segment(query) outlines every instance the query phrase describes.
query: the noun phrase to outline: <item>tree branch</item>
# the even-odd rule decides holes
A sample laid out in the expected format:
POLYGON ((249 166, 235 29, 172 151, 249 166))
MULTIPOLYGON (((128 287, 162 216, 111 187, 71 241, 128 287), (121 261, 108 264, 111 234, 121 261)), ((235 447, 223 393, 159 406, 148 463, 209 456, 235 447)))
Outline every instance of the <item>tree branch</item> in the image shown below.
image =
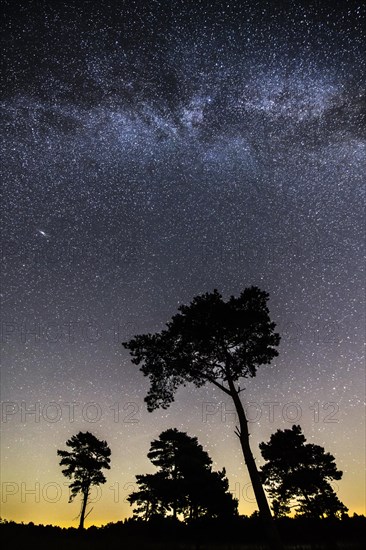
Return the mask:
POLYGON ((231 393, 229 389, 228 389, 224 386, 218 382, 213 378, 208 375, 204 375, 204 376, 207 380, 211 382, 227 394, 231 396, 231 393))
POLYGON ((92 512, 93 508, 94 507, 92 507, 89 512, 85 515, 84 519, 86 519, 91 512, 92 512))

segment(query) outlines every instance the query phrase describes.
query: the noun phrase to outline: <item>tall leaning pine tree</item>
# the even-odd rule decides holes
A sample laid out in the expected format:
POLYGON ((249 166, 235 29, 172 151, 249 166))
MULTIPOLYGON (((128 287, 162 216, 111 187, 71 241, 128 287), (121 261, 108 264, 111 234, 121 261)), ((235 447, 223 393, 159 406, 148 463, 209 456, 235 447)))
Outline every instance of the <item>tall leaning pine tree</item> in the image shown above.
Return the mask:
POLYGON ((122 345, 130 351, 133 364, 140 365, 141 372, 150 378, 150 388, 145 399, 149 412, 160 407, 167 408, 174 400, 174 395, 178 387, 191 382, 198 387, 210 383, 232 398, 238 416, 239 424, 236 433, 239 438, 260 513, 266 527, 271 548, 277 550, 282 548, 250 446, 247 418, 240 397, 239 381, 243 378, 254 377, 258 366, 270 363, 278 354, 276 347, 281 339, 275 331, 275 323, 271 322, 267 305, 269 294, 256 287, 245 288, 238 298, 232 296, 225 302, 218 290, 195 297, 190 305, 181 305, 178 312, 160 333, 139 335, 122 345))

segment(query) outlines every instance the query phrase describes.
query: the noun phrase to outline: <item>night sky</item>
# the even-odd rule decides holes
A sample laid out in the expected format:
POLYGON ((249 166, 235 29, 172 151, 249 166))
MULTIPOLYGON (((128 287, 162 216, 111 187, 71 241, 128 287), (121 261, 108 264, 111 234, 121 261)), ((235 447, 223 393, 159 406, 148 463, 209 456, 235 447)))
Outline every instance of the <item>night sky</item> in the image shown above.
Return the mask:
POLYGON ((226 299, 253 284, 270 293, 269 311, 282 337, 278 358, 247 382, 242 397, 249 417, 252 449, 260 465, 258 444, 278 429, 300 423, 308 440, 326 447, 345 476, 333 486, 350 512, 365 513, 365 369, 362 346, 365 326, 363 186, 366 166, 365 44, 366 7, 363 1, 233 1, 167 0, 104 2, 4 1, 4 75, 2 79, 2 403, 2 517, 19 521, 76 526, 80 503, 67 504, 68 493, 56 453, 71 435, 87 430, 110 443, 112 466, 86 525, 120 520, 133 514, 125 498, 133 488, 135 475, 155 471, 146 456, 151 441, 163 430, 173 426, 197 437, 219 468, 224 466, 243 515, 256 509, 235 431, 232 403, 214 386, 181 388, 169 410, 148 413, 144 403, 148 383, 120 343, 139 333, 160 331, 182 303, 189 303, 195 295, 218 289, 226 299))

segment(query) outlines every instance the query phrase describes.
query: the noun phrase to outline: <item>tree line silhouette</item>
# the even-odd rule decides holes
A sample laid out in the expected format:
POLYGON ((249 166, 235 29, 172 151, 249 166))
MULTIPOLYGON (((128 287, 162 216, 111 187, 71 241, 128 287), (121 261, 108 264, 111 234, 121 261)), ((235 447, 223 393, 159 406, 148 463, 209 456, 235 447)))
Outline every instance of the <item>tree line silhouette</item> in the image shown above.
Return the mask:
MULTIPOLYGON (((274 518, 284 518, 293 508, 296 515, 311 518, 335 518, 344 515, 347 509, 339 500, 329 482, 341 479, 342 473, 337 470, 334 457, 319 446, 307 443, 299 425, 289 430, 278 430, 267 443, 261 443, 260 450, 267 463, 258 470, 250 445, 248 423, 240 394, 244 391, 243 380, 255 377, 258 367, 270 364, 277 355, 280 336, 275 331, 276 324, 270 319, 268 305, 269 294, 253 286, 245 289, 237 298, 232 296, 225 302, 218 290, 195 297, 189 305, 182 305, 160 333, 138 335, 122 345, 129 350, 132 361, 150 381, 150 387, 145 400, 149 411, 170 406, 179 387, 192 383, 198 388, 210 383, 232 399, 239 421, 236 431, 253 488, 258 508, 258 517, 267 535, 267 543, 272 550, 281 550, 282 546, 274 518), (266 487, 272 502, 272 513, 263 488, 266 487)), ((153 474, 140 474, 136 476, 138 489, 129 495, 128 500, 134 508, 134 517, 146 522, 155 518, 180 517, 186 522, 201 520, 237 517, 237 502, 229 492, 225 469, 217 472, 212 470, 212 461, 195 438, 173 428, 161 433, 158 439, 152 442, 148 456, 158 470, 153 474)), ((105 441, 99 441, 93 434, 80 432, 65 443, 72 451, 58 451, 65 476, 72 479, 71 501, 79 492, 82 497, 79 528, 83 529, 90 487, 106 482, 102 469, 109 469, 111 451, 105 441)))
MULTIPOLYGON (((173 428, 164 431, 152 442, 147 456, 158 469, 154 474, 136 474, 138 489, 130 494, 127 500, 134 508, 134 518, 148 521, 153 519, 170 517, 176 520, 180 517, 187 522, 201 518, 227 520, 238 516, 238 502, 229 491, 225 468, 218 472, 212 471, 212 461, 208 454, 198 442, 197 438, 173 428)), ((276 518, 287 517, 294 507, 296 517, 323 518, 342 518, 348 509, 338 498, 330 482, 341 479, 343 473, 337 469, 334 457, 320 446, 307 443, 299 425, 294 425, 292 429, 278 430, 267 443, 263 442, 259 445, 263 458, 268 461, 260 468, 261 478, 272 500, 272 509, 276 518)), ((79 528, 83 530, 87 504, 91 486, 105 483, 106 479, 101 470, 110 468, 110 450, 106 442, 99 440, 89 432, 80 432, 65 443, 72 448, 72 452, 57 450, 58 455, 62 457, 59 465, 67 467, 61 471, 65 476, 72 479, 70 503, 79 492, 82 495, 79 528)))

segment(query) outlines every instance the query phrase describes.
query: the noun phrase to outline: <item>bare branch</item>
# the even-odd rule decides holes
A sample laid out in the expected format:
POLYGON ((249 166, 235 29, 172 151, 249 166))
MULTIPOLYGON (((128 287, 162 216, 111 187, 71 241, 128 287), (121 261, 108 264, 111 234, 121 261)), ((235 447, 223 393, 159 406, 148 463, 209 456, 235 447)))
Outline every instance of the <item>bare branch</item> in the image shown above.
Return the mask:
POLYGON ((86 519, 91 512, 92 512, 93 508, 93 506, 87 514, 86 514, 84 519, 86 519))

